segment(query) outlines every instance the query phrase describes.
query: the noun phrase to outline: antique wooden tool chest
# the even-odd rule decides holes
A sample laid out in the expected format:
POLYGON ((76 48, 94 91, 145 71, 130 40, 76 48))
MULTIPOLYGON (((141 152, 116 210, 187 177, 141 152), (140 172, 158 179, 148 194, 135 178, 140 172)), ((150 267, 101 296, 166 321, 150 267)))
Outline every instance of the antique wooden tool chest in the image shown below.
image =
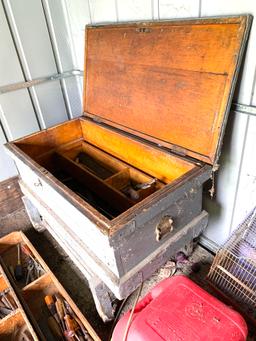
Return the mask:
POLYGON ((202 186, 216 168, 225 126, 237 75, 250 25, 250 16, 231 17, 91 26, 86 27, 83 115, 79 118, 58 125, 7 144, 7 149, 15 161, 20 174, 20 184, 25 197, 24 201, 35 226, 46 226, 87 277, 94 295, 99 312, 106 319, 111 317, 111 308, 101 294, 109 289, 120 300, 129 294, 169 258, 181 249, 187 250, 192 242, 207 226, 208 214, 202 208, 202 186))

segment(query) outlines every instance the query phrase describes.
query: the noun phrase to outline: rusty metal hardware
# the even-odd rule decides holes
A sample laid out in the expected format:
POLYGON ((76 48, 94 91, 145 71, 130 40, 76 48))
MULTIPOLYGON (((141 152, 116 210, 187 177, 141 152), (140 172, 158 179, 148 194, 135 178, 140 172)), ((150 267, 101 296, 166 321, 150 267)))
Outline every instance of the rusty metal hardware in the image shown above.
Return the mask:
POLYGON ((143 183, 136 184, 134 187, 136 188, 134 189, 146 189, 151 187, 151 186, 156 184, 157 180, 155 177, 154 179, 153 179, 150 181, 143 183))
POLYGON ((140 28, 136 28, 136 32, 143 33, 149 33, 153 30, 151 28, 141 27, 140 28))
POLYGON ((173 223, 173 219, 169 216, 168 215, 163 217, 162 218, 158 224, 155 230, 156 238, 157 241, 160 241, 164 236, 170 232, 172 232, 174 228, 173 223))
POLYGON ((138 200, 140 198, 139 194, 136 190, 131 187, 129 187, 123 190, 123 191, 127 196, 133 200, 138 200))

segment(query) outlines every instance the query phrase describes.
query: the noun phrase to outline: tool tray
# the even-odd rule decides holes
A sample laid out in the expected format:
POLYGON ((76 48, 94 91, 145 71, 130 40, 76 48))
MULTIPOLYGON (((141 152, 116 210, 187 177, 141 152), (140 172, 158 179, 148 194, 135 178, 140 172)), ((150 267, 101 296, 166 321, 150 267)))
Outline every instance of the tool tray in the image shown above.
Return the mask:
POLYGON ((96 333, 63 287, 51 271, 25 235, 21 232, 14 232, 0 239, 0 259, 1 263, 0 270, 0 292, 8 288, 10 289, 9 294, 12 298, 13 303, 17 308, 12 312, 0 320, 0 338, 2 341, 19 340, 18 335, 14 335, 26 324, 31 340, 48 340, 46 341, 56 340, 48 326, 48 319, 51 315, 47 307, 44 299, 46 295, 58 295, 68 303, 74 313, 93 340, 100 340, 96 333), (29 250, 32 257, 40 266, 41 270, 39 277, 34 279, 26 284, 26 273, 23 280, 17 281, 14 275, 10 269, 11 267, 15 268, 18 259, 17 252, 17 244, 21 247, 21 262, 24 266, 25 262, 24 258, 29 257, 22 250, 29 250))
POLYGON ((0 265, 0 291, 2 292, 9 289, 9 296, 12 300, 16 309, 12 312, 5 316, 0 319, 0 339, 3 341, 9 341, 13 338, 14 341, 16 334, 18 338, 18 334, 19 330, 26 326, 28 331, 27 335, 33 340, 39 340, 24 310, 21 305, 19 300, 16 295, 2 267, 0 265))

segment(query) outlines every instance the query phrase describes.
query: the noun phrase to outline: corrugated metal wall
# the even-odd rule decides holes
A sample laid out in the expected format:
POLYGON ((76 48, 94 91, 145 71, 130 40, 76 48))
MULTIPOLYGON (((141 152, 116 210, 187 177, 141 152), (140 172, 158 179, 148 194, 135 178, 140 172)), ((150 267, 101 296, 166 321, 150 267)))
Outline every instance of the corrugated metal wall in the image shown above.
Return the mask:
MULTIPOLYGON (((250 13, 256 15, 256 0, 250 0, 148 0, 6 0, 2 0, 0 7, 0 38, 2 44, 0 58, 0 86, 7 84, 77 68, 83 69, 83 57, 84 25, 88 23, 111 22, 134 20, 155 20, 160 19, 250 13)), ((210 214, 210 223, 206 235, 211 244, 221 243, 256 202, 256 165, 254 154, 256 131, 256 116, 231 112, 221 160, 221 167, 216 180, 217 196, 212 200, 205 198, 205 205, 210 214)), ((73 77, 59 82, 46 83, 29 90, 21 90, 0 96, 0 147, 6 140, 18 137, 78 115, 81 111, 81 80, 73 77)), ((256 23, 253 24, 239 88, 236 95, 236 101, 249 105, 256 105, 255 81, 256 67, 256 23)), ((0 180, 12 175, 16 170, 0 148, 0 180)))
MULTIPOLYGON (((64 2, 51 0, 20 0, 3 0, 0 4, 0 39, 1 43, 0 64, 0 86, 29 80, 54 74, 76 68, 77 62, 74 53, 73 41, 68 24, 68 15, 64 2)), ((1 145, 0 156, 0 181, 15 174, 15 169, 12 162, 7 158, 2 148, 2 144, 8 140, 11 140, 50 126, 81 114, 81 83, 75 76, 64 80, 46 83, 26 89, 0 94, 0 141, 1 145)))

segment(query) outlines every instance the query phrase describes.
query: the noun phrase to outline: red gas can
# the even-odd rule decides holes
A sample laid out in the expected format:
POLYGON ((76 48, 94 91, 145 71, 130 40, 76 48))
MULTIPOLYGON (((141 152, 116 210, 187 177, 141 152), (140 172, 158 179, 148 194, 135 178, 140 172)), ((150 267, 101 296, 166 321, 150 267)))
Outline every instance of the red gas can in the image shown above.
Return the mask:
MULTIPOLYGON (((230 308, 208 293, 186 277, 181 275, 168 278, 160 283, 136 305, 133 318, 129 329, 126 341, 194 341, 245 341, 247 336, 247 327, 246 323, 240 314, 230 308)), ((123 338, 130 312, 128 312, 120 319, 115 328, 112 339, 114 341, 123 341, 123 338)))

